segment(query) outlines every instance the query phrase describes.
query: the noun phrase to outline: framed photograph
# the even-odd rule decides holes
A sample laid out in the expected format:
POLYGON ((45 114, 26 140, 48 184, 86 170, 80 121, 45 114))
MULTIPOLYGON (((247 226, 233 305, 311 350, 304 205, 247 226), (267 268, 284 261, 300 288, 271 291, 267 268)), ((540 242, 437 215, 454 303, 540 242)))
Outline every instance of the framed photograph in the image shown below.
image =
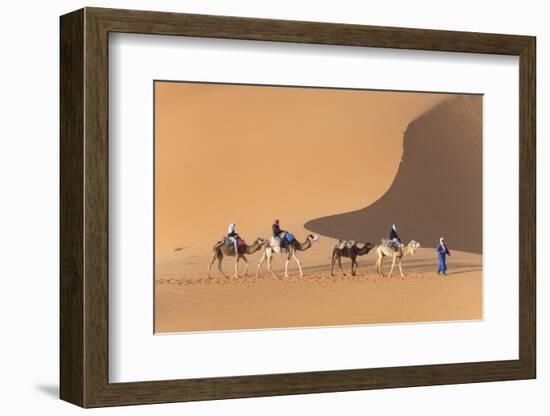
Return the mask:
POLYGON ((93 407, 527 379, 536 378, 536 320, 535 37, 93 8, 84 8, 61 17, 61 149, 60 398, 83 407, 93 407))

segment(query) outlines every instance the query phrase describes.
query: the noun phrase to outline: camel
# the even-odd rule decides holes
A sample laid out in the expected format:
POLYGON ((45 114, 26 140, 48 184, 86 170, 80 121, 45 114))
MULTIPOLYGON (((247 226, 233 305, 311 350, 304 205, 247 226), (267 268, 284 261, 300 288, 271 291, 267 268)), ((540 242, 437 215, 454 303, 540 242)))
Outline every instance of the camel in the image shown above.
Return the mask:
POLYGON ((338 265, 344 276, 346 276, 346 274, 342 268, 341 261, 341 257, 347 257, 351 259, 351 273, 354 277, 358 268, 358 264, 356 258, 357 256, 361 256, 367 254, 374 247, 370 242, 365 243, 362 247, 358 247, 355 242, 356 241, 344 242, 339 241, 336 245, 333 250, 332 256, 331 267, 331 276, 334 276, 333 271, 334 265, 336 261, 338 261, 338 265))
MULTIPOLYGON (((235 260, 235 271, 234 278, 238 278, 238 263, 240 259, 244 260, 246 264, 244 276, 247 276, 249 262, 245 255, 246 254, 252 254, 261 249, 268 241, 262 238, 257 238, 252 245, 243 244, 238 246, 238 255, 235 260)), ((219 241, 213 246, 211 262, 208 267, 208 278, 210 278, 211 267, 216 259, 218 260, 218 268, 221 274, 225 277, 227 277, 224 273, 221 266, 224 256, 235 257, 235 249, 233 245, 229 246, 223 243, 223 241, 219 241)))
POLYGON ((401 276, 401 277, 405 277, 401 265, 403 257, 410 255, 414 255, 416 250, 420 248, 420 244, 412 239, 407 246, 401 246, 396 250, 392 247, 385 245, 380 245, 376 247, 377 260, 376 261, 376 270, 379 275, 384 276, 381 267, 382 260, 385 256, 392 257, 392 263, 390 271, 387 277, 391 277, 396 261, 397 259, 401 276))
MULTIPOLYGON (((300 261, 296 254, 297 251, 304 251, 310 248, 314 242, 318 240, 318 237, 312 234, 309 234, 304 242, 302 243, 295 239, 291 243, 286 243, 284 247, 280 250, 279 254, 288 254, 285 264, 285 271, 284 276, 288 278, 288 266, 291 256, 295 260, 298 266, 301 278, 304 276, 300 261), (286 253, 282 251, 286 251, 286 253)), ((271 265, 271 260, 274 253, 278 253, 274 249, 277 244, 273 237, 272 237, 268 245, 265 246, 263 254, 257 267, 256 276, 257 278, 262 265, 267 259, 267 267, 273 277, 277 277, 273 271, 271 265)))

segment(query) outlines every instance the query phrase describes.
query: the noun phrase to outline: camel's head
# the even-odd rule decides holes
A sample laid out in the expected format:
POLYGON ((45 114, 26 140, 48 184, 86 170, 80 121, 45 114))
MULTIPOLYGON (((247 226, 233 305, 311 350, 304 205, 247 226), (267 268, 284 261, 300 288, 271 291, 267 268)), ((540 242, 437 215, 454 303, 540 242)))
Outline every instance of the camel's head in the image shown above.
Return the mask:
POLYGON ((313 234, 309 234, 307 237, 307 241, 308 240, 312 243, 318 240, 319 240, 319 236, 318 238, 317 236, 313 234))
POLYGON ((409 244, 410 248, 414 250, 415 250, 421 247, 420 243, 414 240, 411 240, 409 244))
POLYGON ((268 241, 260 237, 255 240, 257 241, 255 241, 257 245, 262 246, 268 243, 268 241))
POLYGON ((372 250, 375 246, 372 243, 368 242, 366 244, 365 242, 365 247, 369 248, 368 249, 368 250, 372 250))

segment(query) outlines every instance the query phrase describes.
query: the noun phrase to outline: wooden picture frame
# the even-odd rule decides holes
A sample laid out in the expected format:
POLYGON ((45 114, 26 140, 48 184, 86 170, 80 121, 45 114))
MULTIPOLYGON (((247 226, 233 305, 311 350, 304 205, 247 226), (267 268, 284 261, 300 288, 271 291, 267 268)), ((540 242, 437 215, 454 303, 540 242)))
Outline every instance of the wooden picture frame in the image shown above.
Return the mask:
POLYGON ((327 392, 525 379, 536 378, 536 232, 535 65, 536 41, 534 37, 523 36, 381 27, 157 12, 86 8, 62 16, 60 20, 60 43, 61 89, 60 94, 61 174, 60 313, 60 395, 62 399, 83 407, 93 407, 327 392), (108 35, 112 32, 355 46, 508 55, 519 56, 520 181, 519 192, 520 203, 519 338, 519 360, 514 360, 297 373, 122 383, 110 383, 108 377, 108 170, 108 35))

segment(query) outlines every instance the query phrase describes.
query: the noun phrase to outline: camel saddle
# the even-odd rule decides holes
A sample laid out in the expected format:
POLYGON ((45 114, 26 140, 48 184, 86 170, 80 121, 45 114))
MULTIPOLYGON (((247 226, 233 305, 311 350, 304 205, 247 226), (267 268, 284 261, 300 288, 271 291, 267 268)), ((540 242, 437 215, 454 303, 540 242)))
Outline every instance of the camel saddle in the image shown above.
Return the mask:
POLYGON ((382 239, 381 241, 383 246, 389 247, 393 249, 394 251, 398 251, 399 247, 391 240, 387 239, 382 239))
POLYGON ((270 237, 269 245, 272 247, 279 247, 281 251, 281 252, 286 249, 287 241, 285 238, 281 238, 281 240, 277 240, 274 236, 270 237))
POLYGON ((341 250, 345 248, 350 248, 357 244, 356 243, 354 240, 338 240, 336 244, 336 247, 341 250))
POLYGON ((287 232, 284 233, 283 238, 284 241, 289 243, 295 240, 295 236, 291 233, 287 231, 287 232))
MULTIPOLYGON (((232 240, 231 240, 226 236, 224 236, 223 241, 225 245, 230 246, 234 246, 234 244, 232 240)), ((240 247, 246 245, 246 243, 244 239, 241 239, 240 237, 238 238, 237 239, 237 245, 240 247)))

